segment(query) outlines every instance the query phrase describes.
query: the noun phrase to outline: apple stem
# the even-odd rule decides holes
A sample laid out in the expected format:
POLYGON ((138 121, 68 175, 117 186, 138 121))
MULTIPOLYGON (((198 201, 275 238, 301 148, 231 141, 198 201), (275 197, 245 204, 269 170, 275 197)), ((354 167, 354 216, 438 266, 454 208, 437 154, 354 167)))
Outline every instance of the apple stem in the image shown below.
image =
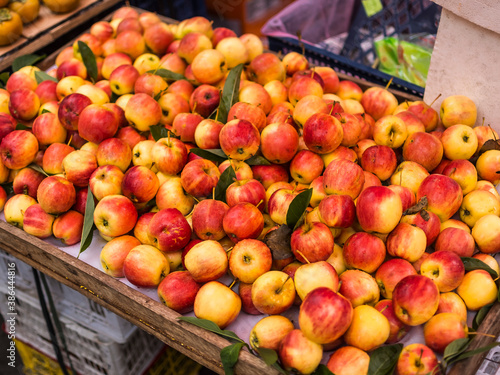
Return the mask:
POLYGON ((192 109, 192 113, 196 113, 195 112, 197 104, 196 100, 195 102, 192 109))
POLYGON ((330 110, 329 115, 332 115, 333 110, 335 106, 338 102, 337 101, 333 101, 332 106, 330 110))
POLYGON ((469 332, 468 335, 476 335, 489 337, 494 338, 496 338, 496 336, 489 334, 481 332, 469 332))
POLYGON ((259 207, 264 201, 262 198, 257 204, 256 207, 259 207))
POLYGON ((389 87, 392 83, 394 77, 391 77, 391 78, 387 84, 385 88, 385 90, 388 90, 389 87))
POLYGON ((313 78, 314 76, 314 68, 311 69, 311 74, 310 78, 313 78))
POLYGON ((385 306, 384 307, 381 311, 380 309, 380 313, 384 313, 382 312, 387 309, 389 305, 387 305, 385 306))
POLYGON ((217 107, 215 119, 215 121, 218 121, 219 107, 217 107))
POLYGON ((288 274, 286 279, 280 287, 276 290, 276 294, 282 293, 281 292, 283 289, 285 285, 291 277, 290 278, 290 274, 289 276, 288 274))
POLYGON ((191 195, 190 196, 196 201, 194 202, 199 203, 199 200, 195 197, 191 195))
POLYGON ((433 107, 431 106, 442 96, 441 92, 433 101, 429 106, 429 107, 433 107))
POLYGON ((298 250, 295 251, 304 258, 308 265, 309 264, 310 264, 309 260, 307 258, 303 253, 298 250))
MULTIPOLYGON (((490 124, 488 124, 488 128, 489 127, 491 132, 493 136, 493 138, 495 142, 498 141, 498 140, 495 134, 495 131, 492 129, 490 124)), ((484 122, 484 116, 483 118, 483 124, 484 122)))
POLYGON ((71 134, 70 138, 67 144, 69 147, 72 141, 73 135, 74 134, 71 134))
POLYGON ((212 199, 215 200, 215 188, 214 186, 212 193, 212 199))
POLYGON ((237 281, 237 278, 235 278, 229 286, 229 289, 233 289, 232 288, 237 281))
POLYGON ((167 131, 167 146, 170 147, 171 147, 170 135, 170 131, 167 131))

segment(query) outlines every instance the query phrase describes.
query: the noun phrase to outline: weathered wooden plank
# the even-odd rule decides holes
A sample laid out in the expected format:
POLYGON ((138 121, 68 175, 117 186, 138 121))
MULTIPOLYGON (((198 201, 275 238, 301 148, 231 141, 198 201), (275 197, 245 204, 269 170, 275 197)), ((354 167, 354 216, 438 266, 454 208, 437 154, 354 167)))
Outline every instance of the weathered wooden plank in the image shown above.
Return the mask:
MULTIPOLYGON (((14 256, 60 282, 74 289, 120 316, 152 334, 170 346, 193 359, 204 366, 220 374, 224 373, 220 360, 220 350, 231 343, 217 335, 192 325, 176 320, 180 315, 167 307, 136 290, 107 275, 101 271, 79 260, 59 249, 22 231, 0 220, 0 247, 14 256)), ((278 372, 268 367, 262 360, 247 352, 242 352, 236 370, 237 374, 278 374, 278 372)))
POLYGON ((40 19, 27 26, 23 33, 23 37, 11 46, 0 47, 0 71, 7 69, 17 57, 27 54, 33 53, 51 43, 59 37, 66 34, 74 28, 83 24, 88 20, 119 3, 122 0, 84 0, 78 9, 70 13, 62 15, 54 15, 46 9, 41 11, 41 15, 40 19), (52 16, 49 18, 48 11, 52 16))
MULTIPOLYGON (((496 341, 496 337, 500 336, 500 303, 496 302, 492 307, 476 332, 491 335, 489 336, 478 334, 474 337, 470 344, 469 349, 472 350, 483 347, 496 341)), ((482 363, 489 351, 487 351, 473 357, 457 362, 453 367, 449 373, 449 375, 454 375, 475 374, 478 370, 482 363)))

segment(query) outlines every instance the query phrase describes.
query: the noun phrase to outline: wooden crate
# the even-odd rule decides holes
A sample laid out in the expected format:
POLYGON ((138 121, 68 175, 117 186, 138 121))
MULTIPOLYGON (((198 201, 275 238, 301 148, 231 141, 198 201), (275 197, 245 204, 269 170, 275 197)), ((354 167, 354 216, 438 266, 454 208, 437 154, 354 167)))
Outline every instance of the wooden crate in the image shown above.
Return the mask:
POLYGON ((0 71, 6 70, 11 65, 15 58, 23 55, 32 53, 52 43, 58 38, 68 33, 75 28, 83 24, 91 18, 98 15, 117 4, 122 0, 80 0, 80 4, 76 10, 65 14, 55 14, 42 4, 40 7, 39 17, 33 22, 24 27, 21 38, 11 45, 0 47, 0 71))
MULTIPOLYGON (((146 295, 80 260, 52 245, 0 220, 0 247, 22 261, 75 290, 158 338, 171 347, 193 359, 202 365, 219 374, 224 374, 220 357, 220 350, 231 344, 227 340, 215 334, 177 319, 181 315, 146 295)), ((278 371, 266 365, 264 361, 243 349, 234 372, 240 375, 279 375, 278 371)), ((500 335, 500 324, 496 324, 500 316, 500 303, 496 302, 477 331, 487 333, 496 337, 500 335)), ((488 352, 485 352, 455 365, 448 374, 452 375, 475 374, 488 352)), ((493 342, 494 338, 477 334, 470 344, 470 349, 478 348, 493 342)), ((66 46, 61 46, 37 66, 43 69, 53 66, 56 56, 66 46)), ((340 79, 349 79, 360 85, 364 89, 375 85, 369 82, 343 74, 338 74, 340 79)), ((400 101, 408 100, 413 101, 422 99, 407 93, 391 90, 400 101)), ((177 22, 171 19, 160 17, 167 23, 177 22)), ((109 20, 111 15, 103 19, 109 20)))

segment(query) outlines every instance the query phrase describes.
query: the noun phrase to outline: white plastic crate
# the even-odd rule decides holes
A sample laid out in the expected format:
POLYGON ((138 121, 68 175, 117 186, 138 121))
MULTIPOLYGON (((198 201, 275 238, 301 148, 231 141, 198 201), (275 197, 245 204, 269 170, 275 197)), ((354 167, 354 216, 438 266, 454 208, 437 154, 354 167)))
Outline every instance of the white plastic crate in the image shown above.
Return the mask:
MULTIPOLYGON (((9 264, 15 263, 15 284, 16 290, 18 289, 29 294, 34 297, 38 296, 32 267, 18 259, 1 249, 0 250, 0 284, 4 290, 8 283, 8 275, 7 271, 10 267, 9 264)), ((62 297, 62 291, 61 284, 55 280, 47 276, 46 277, 47 283, 52 294, 55 303, 62 297)))
POLYGON ((136 326, 120 317, 93 301, 87 298, 78 292, 64 285, 61 285, 63 297, 59 300, 58 309, 61 316, 67 319, 72 320, 117 342, 122 343, 126 342, 133 333, 138 329, 136 326))
MULTIPOLYGON (((164 349, 165 344, 140 329, 135 329, 125 343, 118 343, 101 333, 93 331, 76 323, 72 320, 61 317, 61 321, 68 348, 73 366, 80 375, 136 375, 144 373, 151 365, 160 352, 164 349)), ((26 343, 51 358, 56 358, 41 309, 39 300, 17 289, 16 294, 16 338, 26 343)), ((7 295, 6 291, 0 291, 0 313, 7 317, 7 295)), ((59 342, 61 349, 63 349, 61 342, 59 342)))

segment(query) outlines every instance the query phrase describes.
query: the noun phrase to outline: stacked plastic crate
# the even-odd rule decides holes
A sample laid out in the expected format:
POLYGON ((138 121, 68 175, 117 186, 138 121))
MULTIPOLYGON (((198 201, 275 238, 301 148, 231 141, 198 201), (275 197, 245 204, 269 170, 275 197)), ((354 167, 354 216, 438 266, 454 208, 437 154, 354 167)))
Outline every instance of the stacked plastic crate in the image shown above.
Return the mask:
MULTIPOLYGON (((154 369, 155 374, 160 367, 162 374, 196 374, 200 367, 196 362, 169 348, 163 343, 132 324, 73 290, 47 277, 49 288, 61 321, 70 359, 75 370, 82 375, 134 375, 150 373, 154 369)), ((61 374, 60 370, 52 359, 56 358, 37 292, 32 268, 0 249, 0 312, 5 319, 15 316, 15 335, 19 354, 24 363, 27 373, 48 374, 61 374), (8 268, 14 268, 15 282, 13 292, 9 294, 8 268), (14 305, 8 303, 10 294, 15 294, 14 305), (14 262, 16 267, 11 267, 14 262)), ((68 367, 68 357, 64 356, 68 367)))

